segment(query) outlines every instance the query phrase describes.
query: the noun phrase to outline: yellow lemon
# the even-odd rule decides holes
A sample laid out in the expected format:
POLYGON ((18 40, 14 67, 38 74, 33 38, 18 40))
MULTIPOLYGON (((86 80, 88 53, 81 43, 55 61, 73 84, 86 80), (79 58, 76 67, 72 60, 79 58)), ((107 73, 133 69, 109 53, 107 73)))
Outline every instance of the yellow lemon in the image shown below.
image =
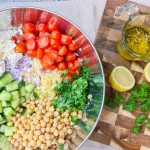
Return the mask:
POLYGON ((118 66, 114 68, 111 73, 109 77, 109 83, 111 84, 112 88, 114 88, 116 91, 123 92, 127 91, 133 88, 135 84, 135 79, 131 72, 126 68, 122 66, 118 66))
POLYGON ((148 62, 144 68, 144 76, 147 81, 150 82, 150 61, 149 64, 148 62))

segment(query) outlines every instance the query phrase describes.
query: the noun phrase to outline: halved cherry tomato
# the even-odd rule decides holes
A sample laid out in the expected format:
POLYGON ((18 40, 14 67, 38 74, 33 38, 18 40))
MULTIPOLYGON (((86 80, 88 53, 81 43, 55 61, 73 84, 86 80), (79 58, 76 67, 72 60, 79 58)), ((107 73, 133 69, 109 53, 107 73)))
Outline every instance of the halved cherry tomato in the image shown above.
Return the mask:
POLYGON ((43 36, 39 38, 38 43, 39 48, 45 48, 49 46, 50 41, 48 37, 47 36, 43 36))
POLYGON ((39 18, 39 22, 43 23, 47 23, 49 20, 51 16, 51 14, 49 12, 43 11, 40 16, 39 18))
POLYGON ((59 49, 58 54, 61 56, 65 56, 67 54, 67 50, 68 51, 66 46, 64 45, 59 49))
POLYGON ((73 40, 72 43, 68 45, 68 48, 72 51, 76 51, 78 48, 78 46, 73 40))
POLYGON ((26 46, 27 50, 35 50, 36 48, 36 43, 35 39, 30 39, 26 41, 26 46))
POLYGON ((27 33, 29 32, 25 33, 24 34, 24 39, 27 40, 31 39, 35 39, 37 37, 32 33, 27 33))
POLYGON ((76 73, 76 70, 72 70, 70 69, 68 70, 69 74, 71 74, 72 75, 76 73))
POLYGON ((52 70, 56 69, 57 65, 55 64, 51 65, 50 64, 49 69, 52 70))
POLYGON ((47 25, 43 23, 40 23, 36 25, 36 31, 41 32, 46 32, 48 30, 47 25))
POLYGON ((51 20, 49 21, 47 27, 48 25, 48 30, 51 32, 57 30, 58 30, 58 24, 54 22, 52 22, 51 20))
POLYGON ((56 62, 58 62, 58 63, 63 61, 64 59, 64 57, 62 56, 58 56, 56 62))
POLYGON ((32 57, 33 57, 33 58, 37 56, 37 51, 35 50, 28 50, 26 53, 27 56, 32 57))
POLYGON ((68 62, 67 65, 68 65, 68 69, 71 70, 75 71, 76 69, 75 65, 71 62, 68 62))
POLYGON ((23 31, 26 32, 31 32, 35 30, 35 25, 32 23, 24 23, 23 26, 23 31))
POLYGON ((61 44, 60 40, 52 39, 50 39, 50 44, 52 48, 59 49, 61 45, 61 44))
POLYGON ((58 51, 54 50, 50 50, 52 51, 48 54, 47 54, 52 60, 56 61, 58 57, 58 51))
POLYGON ((12 36, 12 40, 17 44, 19 43, 23 43, 25 39, 23 38, 25 37, 19 34, 15 34, 17 35, 12 36))
POLYGON ((18 43, 14 50, 15 50, 16 53, 24 53, 26 50, 25 45, 22 43, 18 43))
POLYGON ((74 63, 74 64, 76 67, 77 68, 81 67, 81 62, 80 64, 79 60, 75 60, 74 63))
POLYGON ((39 37, 46 36, 50 38, 50 33, 48 32, 40 32, 39 35, 39 37))
POLYGON ((37 57, 38 59, 42 59, 44 55, 44 53, 43 49, 38 48, 37 51, 37 57))
POLYGON ((67 35, 62 35, 61 38, 61 43, 65 45, 67 45, 71 44, 72 40, 72 37, 67 35))
POLYGON ((49 66, 54 64, 55 63, 48 55, 44 55, 42 61, 43 65, 45 66, 49 66))
POLYGON ((68 54, 67 53, 65 60, 66 58, 66 61, 72 62, 76 60, 76 55, 72 53, 68 54))
POLYGON ((60 32, 56 30, 57 31, 53 31, 51 34, 51 38, 54 39, 60 39, 61 37, 61 33, 60 32))
POLYGON ((64 79, 71 80, 72 80, 72 78, 71 74, 66 74, 68 75, 64 76, 64 79))
POLYGON ((65 62, 62 62, 58 63, 58 68, 57 66, 58 70, 62 71, 67 69, 67 64, 65 62))
POLYGON ((44 49, 44 53, 47 54, 52 53, 50 52, 56 49, 54 49, 49 46, 48 48, 44 49))

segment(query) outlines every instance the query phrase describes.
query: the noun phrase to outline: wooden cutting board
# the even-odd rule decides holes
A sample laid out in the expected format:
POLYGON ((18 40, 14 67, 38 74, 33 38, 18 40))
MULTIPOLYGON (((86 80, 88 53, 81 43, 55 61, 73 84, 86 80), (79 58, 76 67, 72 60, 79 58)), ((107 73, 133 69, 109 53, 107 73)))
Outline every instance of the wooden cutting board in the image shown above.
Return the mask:
MULTIPOLYGON (((101 24, 100 28, 99 29, 97 39, 95 43, 95 45, 102 60, 105 74, 106 82, 106 95, 113 96, 114 92, 110 86, 107 82, 108 81, 108 77, 110 73, 114 67, 119 65, 124 66, 131 70, 133 74, 136 79, 137 83, 141 83, 144 80, 143 75, 143 68, 146 64, 142 62, 134 62, 128 61, 124 59, 118 54, 117 47, 117 41, 121 38, 121 34, 122 28, 124 24, 127 19, 127 15, 123 15, 123 16, 117 18, 114 14, 116 10, 120 6, 129 1, 125 0, 108 0, 106 6, 101 24)), ((91 136, 90 139, 100 143, 106 144, 120 149, 131 150, 150 150, 150 130, 145 127, 142 128, 142 132, 139 134, 134 134, 130 135, 130 130, 134 125, 134 121, 135 117, 140 113, 138 112, 130 113, 122 109, 122 105, 121 105, 115 110, 113 110, 105 106, 104 107, 102 112, 101 117, 95 130, 91 136)), ((150 13, 150 7, 147 7, 142 5, 138 5, 141 11, 150 13)))

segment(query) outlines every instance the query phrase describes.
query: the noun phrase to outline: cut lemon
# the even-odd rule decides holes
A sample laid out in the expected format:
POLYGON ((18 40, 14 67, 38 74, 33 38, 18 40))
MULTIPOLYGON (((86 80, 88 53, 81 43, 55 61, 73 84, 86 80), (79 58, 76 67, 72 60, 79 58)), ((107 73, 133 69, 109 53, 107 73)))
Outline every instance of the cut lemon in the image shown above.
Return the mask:
POLYGON ((148 62, 144 68, 144 76, 147 81, 150 82, 150 61, 149 64, 148 62))
POLYGON ((114 68, 109 77, 109 83, 111 84, 112 88, 114 88, 116 91, 123 92, 127 91, 133 88, 135 84, 135 79, 130 71, 126 68, 122 66, 118 66, 114 68))

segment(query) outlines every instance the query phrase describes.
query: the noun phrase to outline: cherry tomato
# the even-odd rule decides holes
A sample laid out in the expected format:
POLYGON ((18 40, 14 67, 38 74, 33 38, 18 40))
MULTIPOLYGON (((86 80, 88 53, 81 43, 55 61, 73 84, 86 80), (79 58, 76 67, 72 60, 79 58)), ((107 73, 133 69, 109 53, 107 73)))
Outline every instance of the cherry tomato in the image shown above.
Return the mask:
POLYGON ((71 70, 76 71, 76 67, 75 66, 72 62, 68 62, 67 65, 68 65, 68 69, 71 70))
POLYGON ((49 46, 49 42, 50 42, 48 37, 47 36, 43 36, 39 38, 38 43, 39 48, 45 48, 49 46))
POLYGON ((55 63, 48 55, 44 55, 42 61, 42 65, 47 66, 53 65, 55 63))
POLYGON ((56 69, 57 65, 55 64, 51 65, 50 64, 49 69, 52 70, 56 69))
POLYGON ((46 32, 40 32, 39 35, 39 37, 46 36, 50 38, 50 33, 46 32))
POLYGON ((23 31, 26 32, 31 32, 35 30, 35 25, 32 23, 24 23, 23 26, 23 31))
POLYGON ((65 56, 67 53, 67 47, 64 45, 59 49, 58 54, 61 56, 65 56))
POLYGON ((44 49, 44 53, 47 54, 52 53, 50 52, 56 49, 54 49, 49 46, 48 48, 44 49))
POLYGON ((61 38, 61 43, 65 45, 67 45, 71 44, 72 40, 72 37, 67 35, 62 35, 61 38))
POLYGON ((68 70, 69 74, 71 74, 72 75, 76 73, 76 70, 72 70, 70 69, 68 70))
POLYGON ((54 22, 50 21, 49 20, 47 27, 48 25, 48 30, 51 32, 57 30, 58 30, 58 24, 54 22))
POLYGON ((61 33, 58 31, 53 31, 51 34, 51 38, 54 39, 60 39, 61 37, 61 33))
POLYGON ((65 62, 62 62, 58 63, 58 68, 57 66, 58 70, 62 71, 67 69, 67 64, 65 62))
POLYGON ((68 45, 68 48, 72 51, 76 51, 78 48, 78 46, 73 40, 72 43, 68 45))
POLYGON ((68 75, 64 76, 64 79, 71 80, 72 80, 72 78, 71 74, 66 74, 68 75))
POLYGON ((25 45, 22 43, 18 43, 14 50, 15 50, 16 53, 24 53, 26 50, 25 45))
POLYGON ((48 12, 44 11, 40 14, 39 21, 39 22, 43 23, 47 23, 49 20, 51 16, 52 15, 48 12))
POLYGON ((36 48, 36 43, 35 39, 31 39, 27 40, 26 44, 27 50, 35 50, 36 48))
POLYGON ((67 53, 65 60, 66 58, 66 61, 72 62, 76 60, 76 55, 72 53, 68 54, 67 53))
POLYGON ((35 39, 37 37, 32 33, 24 33, 24 39, 27 40, 31 39, 35 39))
POLYGON ((75 59, 74 64, 76 67, 77 68, 81 67, 81 65, 79 61, 77 59, 76 61, 75 59))
POLYGON ((36 25, 36 31, 41 32, 46 32, 48 30, 47 25, 43 23, 40 23, 36 25))
POLYGON ((43 49, 38 48, 37 51, 37 57, 38 59, 42 59, 44 55, 44 53, 43 49))
POLYGON ((51 47, 55 49, 59 49, 61 45, 61 44, 60 40, 52 39, 51 38, 50 43, 51 47))
POLYGON ((33 57, 33 58, 37 56, 37 51, 35 50, 28 50, 26 53, 27 56, 32 57, 33 57))
POLYGON ((26 22, 30 22, 35 23, 37 20, 39 15, 39 11, 36 9, 28 8, 30 9, 26 9, 24 15, 24 21, 26 22))
POLYGON ((52 60, 56 61, 58 57, 58 51, 54 50, 50 50, 52 51, 48 54, 47 54, 52 60))
POLYGON ((56 62, 58 62, 58 63, 63 61, 64 59, 64 57, 62 56, 58 56, 56 62))
POLYGON ((19 34, 15 34, 17 35, 12 36, 12 40, 17 44, 19 43, 23 43, 25 39, 23 38, 25 37, 19 34))

